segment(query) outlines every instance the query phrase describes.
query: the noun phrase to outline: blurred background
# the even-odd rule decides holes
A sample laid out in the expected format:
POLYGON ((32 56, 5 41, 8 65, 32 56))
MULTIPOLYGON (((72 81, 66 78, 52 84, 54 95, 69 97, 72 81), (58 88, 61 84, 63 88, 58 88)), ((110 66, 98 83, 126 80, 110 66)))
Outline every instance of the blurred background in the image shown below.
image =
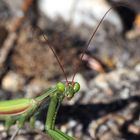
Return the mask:
MULTIPOLYGON (((107 15, 97 31, 77 70, 75 80, 81 84, 81 91, 70 101, 65 100, 60 108, 57 119, 56 126, 66 133, 73 136, 78 140, 140 140, 140 38, 140 0, 52 0, 1 0, 0 3, 0 87, 0 100, 6 100, 24 97, 33 98, 41 94, 46 89, 54 86, 57 82, 65 80, 65 78, 56 59, 49 46, 53 46, 63 65, 69 80, 71 80, 84 48, 101 19, 109 8, 116 5, 122 5, 113 8, 107 15), (45 34, 48 41, 42 40, 42 34, 45 34)), ((36 140, 47 139, 41 135, 31 131, 26 125, 25 127, 16 138, 16 140, 27 140, 32 139, 36 140)), ((47 109, 41 112, 36 121, 36 127, 43 131, 47 109)), ((0 134, 0 140, 6 140, 11 136, 2 131, 0 134)), ((11 134, 16 130, 14 126, 9 133, 11 134)), ((0 121, 0 132, 4 127, 0 121)))

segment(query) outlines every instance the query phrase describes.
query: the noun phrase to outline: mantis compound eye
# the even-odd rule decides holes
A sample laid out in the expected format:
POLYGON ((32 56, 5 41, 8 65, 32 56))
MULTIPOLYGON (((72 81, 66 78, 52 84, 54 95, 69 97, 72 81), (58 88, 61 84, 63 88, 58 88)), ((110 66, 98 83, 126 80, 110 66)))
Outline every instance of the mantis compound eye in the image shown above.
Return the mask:
POLYGON ((75 81, 74 85, 70 84, 66 89, 66 95, 68 99, 71 99, 74 95, 74 94, 80 90, 80 84, 76 82, 75 81))
POLYGON ((61 93, 65 91, 65 85, 61 82, 59 82, 56 87, 57 87, 57 88, 61 93))
POLYGON ((75 82, 73 87, 74 91, 74 93, 78 92, 80 89, 80 84, 77 82, 75 82))

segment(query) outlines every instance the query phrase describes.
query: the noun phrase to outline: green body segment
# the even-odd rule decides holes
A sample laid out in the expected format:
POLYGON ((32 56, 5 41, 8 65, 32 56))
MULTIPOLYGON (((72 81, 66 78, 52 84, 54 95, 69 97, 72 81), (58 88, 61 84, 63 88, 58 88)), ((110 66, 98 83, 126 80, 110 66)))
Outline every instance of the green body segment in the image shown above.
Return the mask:
POLYGON ((40 106, 40 105, 44 100, 45 99, 54 92, 56 91, 56 88, 52 88, 52 89, 47 90, 45 93, 40 96, 36 97, 35 99, 25 98, 11 100, 5 101, 0 101, 0 119, 2 115, 3 116, 15 116, 20 115, 26 112, 28 112, 28 110, 32 110, 31 109, 35 107, 33 106, 40 106))
POLYGON ((8 115, 9 116, 13 116, 21 114, 25 112, 30 108, 31 108, 33 104, 34 104, 32 99, 23 98, 21 99, 17 99, 6 101, 1 101, 0 104, 0 116, 4 116, 8 115))
POLYGON ((53 130, 48 130, 49 135, 54 139, 52 140, 76 140, 72 137, 71 137, 68 135, 57 129, 53 130))
POLYGON ((24 125, 25 121, 29 119, 36 110, 38 106, 35 100, 34 99, 22 98, 23 99, 18 99, 6 101, 1 101, 0 104, 0 120, 4 120, 5 122, 5 129, 6 131, 9 130, 10 127, 17 122, 18 126, 18 128, 22 128, 24 125))
POLYGON ((45 128, 46 130, 53 129, 54 129, 55 125, 54 127, 55 121, 55 117, 57 113, 57 109, 58 103, 57 95, 54 95, 51 99, 48 110, 46 119, 46 123, 45 128))

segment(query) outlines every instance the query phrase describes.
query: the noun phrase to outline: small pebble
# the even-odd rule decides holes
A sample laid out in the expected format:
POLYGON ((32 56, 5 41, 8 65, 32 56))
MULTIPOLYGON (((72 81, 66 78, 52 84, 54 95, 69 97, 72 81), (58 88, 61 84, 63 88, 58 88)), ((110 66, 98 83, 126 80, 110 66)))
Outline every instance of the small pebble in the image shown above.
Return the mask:
POLYGON ((15 92, 19 92, 17 91, 22 90, 23 86, 25 81, 24 81, 23 77, 17 74, 12 71, 8 72, 5 76, 2 81, 2 88, 5 90, 15 92))
POLYGON ((123 89, 120 93, 121 98, 124 99, 128 99, 130 95, 129 96, 130 92, 129 94, 130 90, 128 88, 124 88, 126 89, 123 89))
POLYGON ((136 65, 135 68, 136 72, 140 73, 140 63, 136 65))

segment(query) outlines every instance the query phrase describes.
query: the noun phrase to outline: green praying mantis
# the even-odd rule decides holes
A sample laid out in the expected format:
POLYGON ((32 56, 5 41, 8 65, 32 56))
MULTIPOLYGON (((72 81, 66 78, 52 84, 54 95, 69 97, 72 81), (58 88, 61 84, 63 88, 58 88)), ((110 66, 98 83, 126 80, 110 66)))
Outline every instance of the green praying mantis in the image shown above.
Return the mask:
POLYGON ((53 138, 55 140, 73 140, 75 139, 67 135, 59 130, 55 128, 55 121, 57 113, 58 110, 60 105, 64 98, 65 97, 67 97, 69 99, 73 97, 75 93, 76 93, 79 91, 80 87, 79 83, 75 82, 73 86, 72 83, 64 84, 66 83, 59 82, 56 86, 50 89, 46 92, 40 96, 35 98, 36 99, 31 99, 25 98, 12 100, 6 101, 1 101, 0 104, 0 120, 5 120, 5 129, 8 130, 16 121, 19 129, 22 128, 25 122, 25 121, 30 120, 31 123, 33 119, 34 121, 34 116, 33 116, 38 109, 43 103, 46 99, 46 98, 50 97, 51 98, 49 106, 46 120, 45 129, 49 136, 53 138))
MULTIPOLYGON (((12 125, 16 123, 19 129, 23 127, 26 121, 30 121, 31 127, 33 127, 36 112, 38 112, 40 107, 41 107, 46 103, 48 98, 50 98, 50 100, 46 119, 45 128, 46 133, 54 140, 75 140, 74 138, 66 134, 59 130, 55 127, 55 122, 58 110, 64 98, 66 98, 69 100, 73 98, 76 93, 80 90, 80 85, 78 82, 74 82, 74 79, 76 74, 78 70, 78 65, 75 71, 71 81, 69 82, 66 75, 62 65, 58 57, 53 48, 53 47, 50 46, 50 48, 54 54, 64 75, 66 79, 66 82, 60 82, 56 84, 57 85, 53 87, 48 90, 41 95, 33 99, 31 98, 24 98, 11 100, 5 101, 0 101, 0 120, 5 121, 5 130, 8 131, 12 125)), ((86 47, 84 49, 79 62, 81 62, 84 55, 84 54, 88 48, 91 41, 97 31, 97 30, 107 14, 113 7, 111 7, 104 15, 98 24, 95 30, 87 43, 86 47)), ((17 130, 17 133, 11 137, 11 140, 13 140, 18 132, 17 130)), ((44 36, 43 36, 46 41, 47 41, 46 37, 44 36)))

